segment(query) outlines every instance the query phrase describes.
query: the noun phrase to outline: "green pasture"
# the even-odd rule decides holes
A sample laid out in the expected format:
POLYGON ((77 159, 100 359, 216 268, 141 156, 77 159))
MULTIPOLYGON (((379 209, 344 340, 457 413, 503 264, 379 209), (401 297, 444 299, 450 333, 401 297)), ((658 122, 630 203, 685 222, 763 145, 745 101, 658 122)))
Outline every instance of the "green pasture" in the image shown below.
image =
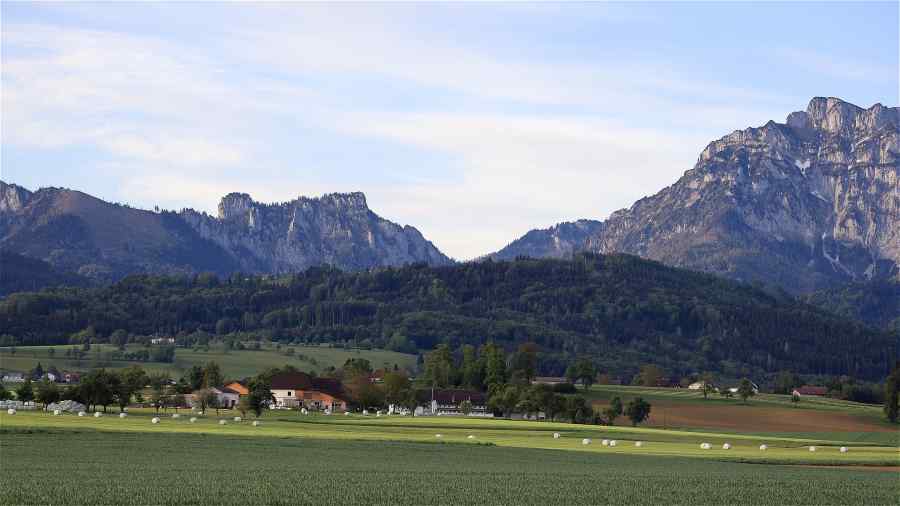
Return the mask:
MULTIPOLYGON (((164 419, 159 425, 150 424, 150 413, 133 413, 127 418, 84 418, 21 412, 13 416, 0 415, 0 452, 2 463, 0 504, 19 505, 273 504, 278 505, 361 504, 564 505, 753 504, 757 505, 896 504, 900 488, 895 471, 750 464, 712 452, 699 459, 686 440, 683 444, 658 441, 652 431, 622 429, 610 433, 622 438, 638 435, 650 444, 641 451, 627 444, 613 449, 581 445, 582 434, 605 435, 604 431, 590 427, 482 420, 398 419, 311 417, 305 422, 299 415, 267 413, 259 427, 243 422, 220 426, 212 416, 191 425, 186 419, 164 419), (552 438, 554 428, 564 432, 559 441, 552 438), (433 437, 437 428, 445 438, 433 437), (680 451, 692 456, 675 456, 680 451)), ((896 458, 896 449, 854 448, 846 457, 876 463, 882 454, 896 458)), ((802 449, 788 447, 796 442, 782 441, 785 447, 771 454, 802 455, 802 449)), ((812 460, 825 463, 825 451, 812 460)))
MULTIPOLYGON (((651 402, 676 405, 695 403, 705 405, 733 405, 745 403, 738 397, 725 397, 717 393, 710 393, 707 399, 704 399, 702 391, 679 388, 661 388, 614 385, 593 385, 588 390, 578 389, 578 393, 587 399, 597 401, 607 401, 616 396, 626 399, 640 396, 651 402)), ((752 405, 802 409, 831 410, 867 416, 881 416, 881 406, 860 403, 824 397, 805 396, 798 402, 792 402, 791 395, 760 393, 750 398, 747 403, 752 405)))
MULTIPOLYGON (((143 362, 108 360, 105 356, 116 348, 111 345, 93 345, 84 359, 79 360, 65 357, 65 352, 73 345, 16 347, 14 354, 7 348, 0 349, 0 370, 29 371, 39 362, 46 368, 53 365, 62 370, 83 371, 100 367, 121 368, 137 364, 151 372, 168 372, 172 377, 179 377, 194 365, 203 365, 211 361, 219 363, 228 378, 239 378, 253 376, 266 369, 289 364, 306 371, 322 371, 330 366, 341 367, 348 358, 367 358, 375 368, 397 366, 402 369, 415 367, 416 356, 384 350, 370 350, 334 348, 315 346, 290 346, 295 351, 293 356, 286 355, 287 345, 279 351, 269 345, 260 350, 227 350, 222 344, 210 346, 208 352, 204 349, 176 348, 174 363, 143 362)), ((139 345, 128 345, 127 350, 133 351, 144 347, 139 345)))
POLYGON ((100 418, 80 417, 70 414, 58 416, 38 411, 21 411, 13 416, 0 412, 0 429, 47 431, 65 430, 151 433, 155 434, 174 433, 281 438, 460 443, 605 454, 673 456, 742 462, 865 465, 900 465, 900 454, 897 447, 875 443, 835 439, 780 437, 608 426, 466 418, 422 418, 391 416, 302 415, 295 411, 276 411, 265 413, 258 428, 246 420, 236 424, 232 419, 237 413, 223 410, 220 416, 211 411, 193 423, 189 423, 190 410, 182 410, 177 420, 169 413, 160 415, 160 424, 151 424, 152 410, 131 410, 127 418, 121 419, 113 411, 100 418), (602 446, 601 439, 616 439, 617 447, 602 446), (700 450, 702 442, 709 442, 714 449, 700 450), (848 453, 839 453, 839 446, 851 447, 848 453), (724 442, 733 446, 729 451, 721 448, 724 442), (758 450, 761 443, 769 446, 767 451, 758 450), (817 446, 817 452, 809 452, 809 445, 817 446), (635 447, 635 441, 642 441, 643 447, 635 447), (227 425, 219 425, 219 419, 227 420, 227 425), (591 439, 590 444, 582 444, 585 438, 591 439), (561 433, 558 439, 553 437, 554 432, 561 433))

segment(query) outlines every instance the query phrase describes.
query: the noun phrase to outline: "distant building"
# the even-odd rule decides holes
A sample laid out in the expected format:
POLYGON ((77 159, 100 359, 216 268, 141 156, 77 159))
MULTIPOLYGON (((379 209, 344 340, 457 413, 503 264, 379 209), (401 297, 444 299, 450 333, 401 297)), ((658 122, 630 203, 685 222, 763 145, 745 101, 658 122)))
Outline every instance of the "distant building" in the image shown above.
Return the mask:
POLYGON ((318 410, 327 410, 332 412, 341 411, 347 411, 348 403, 341 384, 338 380, 330 378, 315 378, 301 372, 295 373, 283 373, 272 377, 270 389, 275 399, 275 406, 285 408, 304 408, 318 410))
POLYGON ((2 381, 8 383, 21 383, 25 381, 25 376, 21 373, 7 373, 2 376, 2 381))
POLYGON ((486 403, 487 398, 482 392, 457 389, 421 389, 416 391, 417 407, 415 411, 415 416, 472 416, 489 417, 494 416, 487 409, 486 403), (470 411, 468 415, 463 414, 463 402, 470 402, 470 411))
POLYGON ((241 396, 248 395, 250 390, 246 386, 239 382, 235 381, 224 386, 236 392, 241 396))
POLYGON ((172 337, 157 337, 155 338, 151 338, 150 343, 154 345, 174 344, 176 340, 172 337))
POLYGON ((821 386, 815 386, 805 385, 800 387, 793 390, 791 395, 806 396, 825 396, 828 390, 827 387, 821 386))

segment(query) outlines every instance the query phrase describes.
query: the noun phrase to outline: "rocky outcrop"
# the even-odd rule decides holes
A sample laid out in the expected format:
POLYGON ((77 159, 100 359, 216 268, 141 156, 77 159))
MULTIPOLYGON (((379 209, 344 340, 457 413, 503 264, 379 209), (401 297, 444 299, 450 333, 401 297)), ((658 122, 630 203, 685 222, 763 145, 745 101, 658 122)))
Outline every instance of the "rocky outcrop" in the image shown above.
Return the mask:
POLYGON ((381 218, 368 209, 364 195, 360 193, 326 195, 320 198, 302 198, 283 204, 263 204, 255 202, 246 194, 234 193, 222 198, 216 218, 190 209, 179 212, 152 212, 109 203, 80 192, 61 188, 44 188, 32 193, 17 186, 0 183, 0 247, 4 251, 42 260, 61 271, 75 273, 96 281, 111 281, 133 273, 187 274, 208 271, 224 275, 239 271, 251 273, 286 273, 326 264, 349 270, 423 262, 434 266, 452 263, 414 228, 401 226, 381 218))
POLYGON ((256 202, 247 194, 233 193, 224 197, 219 204, 217 218, 191 210, 183 211, 180 215, 200 236, 234 253, 244 270, 280 273, 300 270, 316 265, 326 264, 349 270, 422 262, 432 265, 446 265, 453 262, 411 226, 401 226, 380 217, 369 209, 364 194, 357 192, 344 194, 336 193, 316 198, 303 197, 282 204, 263 204, 256 202))
POLYGON ((898 167, 900 111, 877 104, 866 110, 835 98, 813 98, 806 111, 791 113, 784 124, 770 122, 758 128, 736 131, 708 145, 694 167, 675 184, 610 216, 601 232, 588 240, 584 247, 592 251, 633 253, 677 266, 713 272, 748 281, 764 281, 794 292, 806 292, 850 281, 895 276, 900 259, 900 171, 898 167))
POLYGON ((488 255, 491 259, 500 260, 510 260, 520 257, 543 258, 566 258, 571 257, 572 253, 581 249, 588 239, 601 233, 604 226, 603 222, 592 220, 579 220, 574 222, 564 222, 545 229, 531 230, 526 234, 495 253, 488 255))

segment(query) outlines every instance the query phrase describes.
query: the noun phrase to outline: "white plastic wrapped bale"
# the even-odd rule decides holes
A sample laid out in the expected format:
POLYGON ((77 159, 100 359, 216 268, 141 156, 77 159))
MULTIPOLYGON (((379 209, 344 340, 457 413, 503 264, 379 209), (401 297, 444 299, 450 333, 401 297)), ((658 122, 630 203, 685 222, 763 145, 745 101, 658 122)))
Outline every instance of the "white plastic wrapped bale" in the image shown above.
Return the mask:
POLYGON ((591 439, 587 438, 584 438, 582 441, 583 446, 584 445, 588 445, 591 444, 591 439))
POLYGON ((158 424, 160 422, 160 418, 158 417, 154 417, 151 419, 151 423, 154 424, 158 424))
POLYGON ((223 419, 218 421, 219 425, 226 425, 227 423, 227 421, 223 419))
POLYGON ((363 416, 367 416, 369 414, 368 410, 363 409, 362 414, 363 416))
POLYGON ((241 417, 237 416, 233 418, 233 421, 236 422, 240 422, 242 421, 241 417))
POLYGON ((474 439, 477 438, 473 435, 468 435, 467 438, 470 439, 474 439))
POLYGON ((308 415, 308 410, 306 408, 302 408, 301 410, 301 414, 304 415, 308 415))
POLYGON ((601 445, 604 446, 609 446, 609 441, 608 439, 604 439, 601 441, 601 445))
POLYGON ((710 449, 711 447, 710 443, 709 443, 703 442, 705 443, 701 443, 700 448, 706 450, 710 449))
POLYGON ((99 418, 103 416, 104 415, 100 412, 95 412, 94 415, 95 418, 99 418))
POLYGON ((351 416, 351 414, 348 410, 348 412, 345 412, 345 416, 351 416))
POLYGON ((437 438, 441 438, 443 437, 442 434, 436 434, 435 437, 437 438))
POLYGON ((380 412, 376 412, 376 417, 380 417, 381 416, 381 412, 379 411, 380 412))
POLYGON ((729 443, 725 443, 722 445, 722 449, 727 450, 731 449, 731 445, 729 443))
POLYGON ((809 451, 812 452, 816 452, 817 450, 816 446, 809 446, 809 451))
POLYGON ((609 442, 609 446, 611 447, 615 447, 617 445, 617 441, 615 440, 610 440, 609 442))
POLYGON ((556 432, 553 434, 553 438, 555 439, 559 439, 561 437, 560 433, 556 432))
POLYGON ((16 413, 16 409, 12 408, 8 408, 10 409, 7 409, 7 414, 11 415, 15 415, 16 413))
POLYGON ((86 416, 86 413, 84 411, 80 411, 77 416, 82 417, 86 416))
POLYGON ((848 447, 843 446, 845 447, 840 447, 839 451, 841 452, 839 453, 847 453, 849 451, 848 447))
POLYGON ((256 420, 252 422, 252 425, 255 427, 257 427, 261 425, 261 422, 257 420, 256 420))
POLYGON ((176 413, 172 415, 173 420, 174 419, 176 419, 180 418, 180 414, 176 413))
POLYGON ((190 423, 195 423, 197 420, 197 418, 195 417, 191 417, 189 420, 190 423))
POLYGON ((768 448, 766 444, 763 444, 759 446, 759 450, 764 451, 766 451, 768 448))
POLYGON ((636 441, 634 444, 634 446, 639 448, 643 446, 643 442, 641 441, 636 441))
POLYGON ((57 416, 61 415, 61 410, 57 409, 56 408, 53 412, 54 417, 55 416, 57 416))
POLYGON ((127 413, 123 413, 125 412, 119 414, 119 418, 125 418, 127 417, 127 413))

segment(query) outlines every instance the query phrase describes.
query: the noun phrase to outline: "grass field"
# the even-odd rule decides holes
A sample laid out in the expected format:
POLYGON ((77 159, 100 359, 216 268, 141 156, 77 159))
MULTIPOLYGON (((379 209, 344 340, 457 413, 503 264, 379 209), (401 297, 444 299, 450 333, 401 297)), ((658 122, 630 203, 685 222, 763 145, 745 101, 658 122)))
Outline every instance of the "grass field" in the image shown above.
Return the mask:
POLYGON ((184 412, 179 419, 164 417, 159 424, 150 424, 151 411, 134 410, 124 420, 111 413, 101 418, 31 412, 0 414, 1 502, 5 504, 191 504, 199 502, 233 504, 585 504, 896 504, 900 488, 896 469, 886 470, 866 466, 897 466, 900 462, 899 448, 857 443, 845 455, 836 450, 842 441, 693 432, 642 428, 585 426, 554 423, 475 419, 300 415, 296 412, 268 412, 258 428, 246 421, 221 425, 213 414, 190 424, 184 412), (855 466, 821 469, 788 464, 855 466), (601 446, 601 438, 617 439, 616 448, 601 446), (713 442, 714 450, 699 450, 699 442, 713 442), (763 453, 757 447, 764 441, 771 449, 763 453), (808 451, 809 443, 821 446, 814 454, 808 451), (723 441, 733 444, 732 450, 721 450, 723 441), (593 439, 590 445, 581 444, 584 437, 593 439), (645 442, 639 449, 633 441, 645 442))
MULTIPOLYGON (((287 347, 278 352, 271 346, 258 351, 244 350, 227 350, 221 345, 211 345, 209 351, 177 348, 174 363, 115 361, 105 359, 104 354, 115 349, 112 345, 94 345, 83 360, 65 358, 65 353, 72 345, 56 346, 17 347, 14 355, 7 349, 0 350, 0 369, 17 371, 29 371, 40 361, 44 368, 54 365, 61 370, 83 371, 98 367, 121 368, 137 364, 149 371, 164 371, 177 378, 194 365, 203 365, 210 361, 217 361, 228 378, 239 378, 251 376, 271 367, 279 367, 289 364, 306 371, 321 371, 330 366, 341 367, 348 358, 364 358, 369 360, 374 367, 389 367, 412 368, 417 356, 383 350, 368 350, 333 348, 314 346, 292 346, 295 352, 294 356, 289 356, 284 353, 287 347)), ((127 349, 132 351, 143 347, 130 344, 127 349)))

